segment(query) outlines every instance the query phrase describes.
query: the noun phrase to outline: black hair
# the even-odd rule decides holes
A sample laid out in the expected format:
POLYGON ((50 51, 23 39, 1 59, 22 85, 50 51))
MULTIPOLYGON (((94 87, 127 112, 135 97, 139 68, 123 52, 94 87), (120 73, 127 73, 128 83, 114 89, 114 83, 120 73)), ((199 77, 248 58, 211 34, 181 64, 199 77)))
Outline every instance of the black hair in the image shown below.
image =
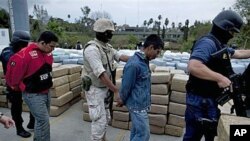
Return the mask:
POLYGON ((163 49, 164 47, 164 43, 161 38, 157 35, 156 34, 152 34, 148 36, 145 41, 143 45, 144 48, 146 48, 150 46, 151 45, 155 46, 154 47, 154 49, 163 49))
POLYGON ((38 42, 43 41, 47 44, 48 43, 53 42, 51 41, 58 42, 59 39, 58 38, 53 32, 49 31, 45 31, 41 33, 39 37, 38 42))

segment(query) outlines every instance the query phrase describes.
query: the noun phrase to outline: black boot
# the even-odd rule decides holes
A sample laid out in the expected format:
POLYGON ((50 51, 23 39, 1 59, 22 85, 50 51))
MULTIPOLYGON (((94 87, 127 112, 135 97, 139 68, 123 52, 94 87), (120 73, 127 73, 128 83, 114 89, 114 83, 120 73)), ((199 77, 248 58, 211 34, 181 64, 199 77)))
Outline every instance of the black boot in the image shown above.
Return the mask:
POLYGON ((31 133, 26 131, 23 127, 19 127, 18 129, 17 127, 17 135, 18 135, 24 138, 27 138, 31 136, 31 133))
POLYGON ((27 123, 27 128, 30 129, 34 129, 35 120, 34 116, 30 113, 30 119, 28 125, 27 123))
POLYGON ((30 129, 34 129, 34 122, 30 121, 27 125, 27 128, 30 129))

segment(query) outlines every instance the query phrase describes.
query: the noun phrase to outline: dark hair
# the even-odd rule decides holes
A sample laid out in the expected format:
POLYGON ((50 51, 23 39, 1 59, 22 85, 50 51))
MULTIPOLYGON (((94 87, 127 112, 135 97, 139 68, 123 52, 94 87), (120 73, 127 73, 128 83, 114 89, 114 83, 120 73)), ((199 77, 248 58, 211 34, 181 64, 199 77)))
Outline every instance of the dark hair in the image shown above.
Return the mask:
POLYGON ((143 46, 145 47, 143 48, 146 48, 150 46, 151 45, 155 46, 154 47, 154 49, 159 49, 159 48, 163 49, 164 47, 164 43, 161 38, 157 35, 156 34, 152 34, 148 36, 145 41, 143 46))
POLYGON ((58 42, 58 38, 53 32, 49 31, 45 31, 41 33, 39 37, 38 42, 43 41, 47 44, 48 43, 53 42, 51 41, 58 42))

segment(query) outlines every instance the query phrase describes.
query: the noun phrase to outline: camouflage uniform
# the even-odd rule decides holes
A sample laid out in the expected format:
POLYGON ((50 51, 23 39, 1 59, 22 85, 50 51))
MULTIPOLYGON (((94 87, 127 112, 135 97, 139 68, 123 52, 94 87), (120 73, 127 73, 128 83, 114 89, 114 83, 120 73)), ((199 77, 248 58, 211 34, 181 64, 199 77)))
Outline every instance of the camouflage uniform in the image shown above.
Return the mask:
POLYGON ((89 108, 89 114, 92 121, 91 126, 91 139, 94 141, 100 141, 104 140, 107 126, 110 121, 110 117, 109 104, 111 103, 105 103, 104 101, 107 96, 108 98, 108 88, 100 81, 99 77, 102 73, 106 72, 109 77, 111 77, 111 74, 110 69, 108 63, 107 56, 108 56, 109 61, 111 68, 111 70, 113 70, 117 67, 113 64, 114 60, 118 61, 120 57, 120 53, 119 55, 116 50, 114 50, 110 44, 101 42, 96 39, 95 40, 88 42, 84 50, 84 70, 86 73, 91 79, 92 84, 89 89, 89 90, 85 92, 86 97, 89 108), (106 57, 105 51, 107 53, 106 57))

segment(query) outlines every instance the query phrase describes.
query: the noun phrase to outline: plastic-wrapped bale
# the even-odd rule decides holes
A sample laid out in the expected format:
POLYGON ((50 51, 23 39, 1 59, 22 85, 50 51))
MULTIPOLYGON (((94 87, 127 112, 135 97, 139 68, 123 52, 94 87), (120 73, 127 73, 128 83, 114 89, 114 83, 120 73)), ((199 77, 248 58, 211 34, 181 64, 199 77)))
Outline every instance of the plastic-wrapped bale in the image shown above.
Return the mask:
POLYGON ((61 65, 61 66, 53 68, 52 69, 52 77, 55 78, 66 75, 68 74, 69 70, 68 68, 63 67, 63 65, 61 65))
MULTIPOLYGON (((217 129, 218 137, 218 141, 229 141, 230 139, 230 125, 250 125, 250 119, 248 118, 236 116, 230 115, 224 115, 222 114, 219 120, 218 126, 217 129)), ((249 134, 248 132, 247 134, 249 134)))
POLYGON ((72 59, 76 59, 83 58, 83 55, 82 55, 71 53, 70 55, 69 53, 69 58, 72 59))
POLYGON ((176 68, 176 63, 174 62, 166 62, 166 66, 172 67, 176 68))
POLYGON ((183 70, 184 70, 185 73, 188 73, 187 67, 187 63, 177 63, 176 65, 176 69, 183 70))
POLYGON ((232 65, 234 72, 238 74, 239 73, 241 73, 242 74, 246 68, 243 64, 237 64, 233 63, 232 65))
POLYGON ((4 74, 2 69, 2 65, 0 62, 0 107, 4 107, 7 108, 8 106, 8 102, 6 96, 6 94, 4 93, 6 90, 6 80, 4 78, 4 74))
POLYGON ((82 65, 72 64, 68 64, 66 65, 62 65, 62 68, 67 68, 69 70, 68 74, 72 74, 77 73, 82 71, 82 65))
POLYGON ((160 72, 170 72, 170 70, 175 70, 175 67, 167 66, 156 66, 155 70, 154 71, 155 73, 160 72))
POLYGON ((60 56, 62 60, 66 59, 70 59, 69 56, 69 54, 65 54, 60 56))
POLYGON ((155 64, 157 66, 166 66, 165 61, 164 62, 161 58, 157 58, 152 60, 151 59, 150 63, 155 64))
POLYGON ((57 63, 61 63, 63 61, 61 57, 59 56, 53 56, 54 62, 57 63))
POLYGON ((64 59, 62 63, 63 64, 78 64, 78 59, 64 59))
POLYGON ((73 93, 70 91, 64 94, 59 97, 55 98, 51 98, 51 105, 56 106, 60 106, 58 107, 65 105, 63 104, 69 103, 69 100, 70 102, 73 98, 73 93))
MULTIPOLYGON (((173 78, 173 76, 177 74, 181 74, 186 75, 184 71, 185 70, 173 69, 175 70, 170 70, 171 78, 173 78)), ((172 81, 172 80, 171 79, 171 81, 172 81)))
POLYGON ((116 75, 115 79, 118 80, 116 79, 121 79, 123 74, 123 67, 118 67, 116 70, 116 75))
POLYGON ((171 77, 170 73, 166 72, 158 72, 156 73, 152 73, 151 76, 151 83, 154 84, 168 84, 171 79, 171 77))
POLYGON ((79 58, 77 64, 83 65, 84 61, 84 59, 83 58, 79 58))

